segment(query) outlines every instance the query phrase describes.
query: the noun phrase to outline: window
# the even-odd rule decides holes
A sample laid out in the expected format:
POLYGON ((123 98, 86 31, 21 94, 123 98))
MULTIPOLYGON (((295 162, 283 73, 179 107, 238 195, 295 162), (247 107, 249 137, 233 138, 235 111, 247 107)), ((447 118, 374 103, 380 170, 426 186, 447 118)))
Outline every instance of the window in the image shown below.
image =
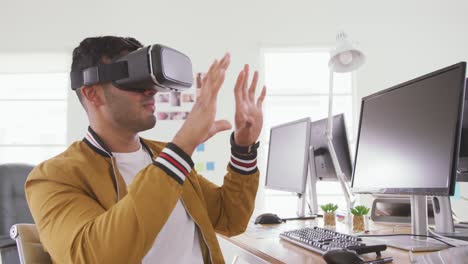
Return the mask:
MULTIPOLYGON (((328 67, 329 49, 309 48, 282 48, 280 49, 264 49, 262 53, 265 83, 268 87, 268 91, 264 106, 264 126, 262 139, 265 152, 262 154, 264 167, 266 168, 270 127, 309 116, 312 121, 327 118, 328 112, 329 71, 328 67)), ((352 136, 353 102, 352 76, 350 73, 334 75, 333 114, 344 113, 348 134, 352 136)), ((317 187, 319 195, 319 204, 330 202, 338 203, 342 209, 346 204, 339 182, 319 182, 317 187)), ((264 190, 267 197, 265 207, 276 205, 276 210, 280 207, 289 207, 280 203, 281 199, 291 207, 291 203, 295 198, 291 194, 270 190, 264 190), (283 196, 280 200, 278 196, 283 196)))
POLYGON ((50 56, 46 54, 36 55, 31 54, 27 56, 23 55, 16 55, 0 55, 0 113, 0 163, 6 163, 19 162, 33 164, 37 164, 63 151, 66 147, 67 89, 69 83, 68 72, 64 66, 65 56, 58 56, 54 54, 50 56))

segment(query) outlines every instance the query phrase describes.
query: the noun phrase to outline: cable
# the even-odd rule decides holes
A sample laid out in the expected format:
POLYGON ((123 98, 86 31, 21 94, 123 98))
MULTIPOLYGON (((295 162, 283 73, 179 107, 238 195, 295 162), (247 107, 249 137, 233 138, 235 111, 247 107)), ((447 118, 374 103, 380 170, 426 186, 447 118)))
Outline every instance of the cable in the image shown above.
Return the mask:
POLYGON ((433 236, 424 235, 406 234, 389 234, 387 235, 358 235, 358 237, 377 237, 394 236, 409 236, 422 237, 431 238, 438 241, 443 243, 450 247, 457 247, 447 242, 443 241, 443 240, 433 236))

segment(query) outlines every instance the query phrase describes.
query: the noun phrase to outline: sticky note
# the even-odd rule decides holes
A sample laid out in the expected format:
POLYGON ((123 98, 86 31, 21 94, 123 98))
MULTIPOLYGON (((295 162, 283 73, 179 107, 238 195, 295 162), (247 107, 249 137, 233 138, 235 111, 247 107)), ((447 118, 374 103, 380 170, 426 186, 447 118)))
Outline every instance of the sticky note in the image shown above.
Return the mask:
POLYGON ((195 169, 197 172, 201 172, 205 170, 205 163, 201 162, 199 162, 195 164, 195 169))
POLYGON ((196 151, 199 152, 205 151, 205 144, 203 143, 201 144, 196 147, 196 151))
POLYGON ((215 169, 215 163, 213 162, 206 162, 206 170, 209 171, 214 171, 215 169))

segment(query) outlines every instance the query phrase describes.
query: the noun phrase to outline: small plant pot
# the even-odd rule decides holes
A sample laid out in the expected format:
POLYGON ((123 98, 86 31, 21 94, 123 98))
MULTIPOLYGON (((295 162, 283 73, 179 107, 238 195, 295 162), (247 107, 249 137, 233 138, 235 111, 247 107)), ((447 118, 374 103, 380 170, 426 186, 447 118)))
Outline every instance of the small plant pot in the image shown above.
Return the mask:
POLYGON ((365 222, 364 220, 365 216, 355 216, 357 215, 353 216, 353 232, 364 232, 365 230, 365 222))
POLYGON ((336 214, 334 213, 325 213, 324 216, 324 226, 327 227, 335 227, 336 225, 336 214))

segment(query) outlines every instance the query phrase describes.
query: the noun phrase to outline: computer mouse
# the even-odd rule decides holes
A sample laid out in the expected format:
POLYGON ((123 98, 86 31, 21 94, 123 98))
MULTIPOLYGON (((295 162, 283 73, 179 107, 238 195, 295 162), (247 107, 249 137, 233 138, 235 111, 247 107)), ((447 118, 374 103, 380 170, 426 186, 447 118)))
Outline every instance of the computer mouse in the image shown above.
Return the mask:
POLYGON ((364 260, 354 251, 349 250, 345 249, 330 249, 332 250, 328 250, 323 256, 324 261, 325 260, 327 264, 359 264, 364 262, 364 260))
POLYGON ((257 217, 255 220, 255 224, 279 224, 283 222, 283 221, 278 215, 270 213, 266 213, 258 216, 257 217))

